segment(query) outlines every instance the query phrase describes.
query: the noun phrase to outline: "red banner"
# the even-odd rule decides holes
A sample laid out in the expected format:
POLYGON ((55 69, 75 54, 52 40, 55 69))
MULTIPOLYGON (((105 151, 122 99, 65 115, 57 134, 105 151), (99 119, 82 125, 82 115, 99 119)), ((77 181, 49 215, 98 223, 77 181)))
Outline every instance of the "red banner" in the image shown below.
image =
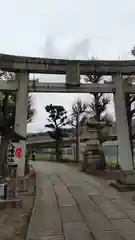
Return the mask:
POLYGON ((16 150, 15 154, 17 159, 18 157, 19 159, 22 158, 22 151, 21 147, 18 147, 16 150))

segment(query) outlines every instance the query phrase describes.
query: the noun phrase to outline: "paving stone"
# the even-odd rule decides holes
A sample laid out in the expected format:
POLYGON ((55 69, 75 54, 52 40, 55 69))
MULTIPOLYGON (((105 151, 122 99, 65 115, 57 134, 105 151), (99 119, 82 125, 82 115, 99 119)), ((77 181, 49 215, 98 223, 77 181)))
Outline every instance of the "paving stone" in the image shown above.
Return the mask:
POLYGON ((78 199, 83 199, 87 197, 88 200, 89 197, 87 193, 82 186, 72 186, 68 188, 70 189, 70 190, 74 196, 78 199))
POLYGON ((70 187, 74 186, 78 186, 80 183, 78 180, 78 178, 75 178, 71 175, 73 174, 69 174, 65 173, 67 174, 63 173, 65 174, 61 173, 60 176, 63 182, 69 187, 72 186, 70 187))
POLYGON ((100 196, 93 196, 91 197, 93 200, 99 207, 104 214, 108 219, 126 218, 127 218, 127 216, 122 209, 119 209, 118 206, 117 206, 114 204, 104 196, 98 195, 100 196))
POLYGON ((63 184, 63 186, 61 185, 56 185, 58 186, 54 186, 54 188, 58 198, 59 206, 71 206, 75 205, 75 202, 71 194, 68 190, 63 184))
POLYGON ((115 207, 101 207, 101 209, 105 216, 109 219, 113 219, 124 218, 128 218, 128 216, 122 211, 115 207))
POLYGON ((82 181, 87 182, 92 186, 98 190, 100 192, 102 192, 104 189, 103 184, 96 180, 94 180, 96 179, 91 176, 84 173, 81 173, 82 179, 82 181))
POLYGON ((115 239, 120 240, 116 233, 117 230, 124 240, 133 240, 135 237, 135 223, 133 222, 135 219, 135 206, 128 202, 129 200, 125 201, 122 196, 118 194, 106 185, 83 173, 78 173, 77 170, 63 164, 51 163, 38 163, 40 162, 34 164, 36 165, 38 170, 37 175, 37 194, 36 201, 31 221, 30 228, 27 240, 38 240, 63 240, 63 227, 67 240, 77 239, 78 240, 98 240, 102 239, 115 240, 115 239), (92 231, 94 238, 90 233, 92 231), (62 223, 61 221, 60 214, 62 217, 62 223))
POLYGON ((131 220, 135 222, 135 210, 127 210, 125 211, 129 218, 131 218, 131 220))
POLYGON ((76 200, 80 202, 81 201, 89 201, 90 199, 88 194, 84 188, 79 186, 73 186, 75 187, 71 187, 69 188, 72 194, 76 199, 76 200))
POLYGON ((97 189, 92 186, 87 182, 84 182, 83 184, 83 188, 87 191, 88 195, 91 195, 89 196, 94 195, 99 195, 100 193, 97 189))
POLYGON ((131 203, 127 202, 122 199, 114 199, 116 200, 112 200, 112 203, 119 207, 119 209, 122 209, 124 211, 129 210, 133 210, 134 209, 135 211, 135 205, 134 205, 131 203))
POLYGON ((114 231, 93 231, 92 233, 94 237, 94 240, 122 240, 122 239, 119 235, 119 234, 114 231))
MULTIPOLYGON (((51 236, 44 236, 39 239, 43 240, 65 240, 64 236, 61 236, 53 235, 51 236)), ((32 240, 34 240, 33 238, 32 240)), ((35 238, 35 240, 36 240, 36 239, 35 238)), ((37 238, 37 240, 38 240, 38 239, 37 238)))
POLYGON ((90 212, 101 212, 100 208, 94 203, 89 199, 88 200, 84 200, 80 201, 79 200, 77 201, 79 208, 82 212, 87 212, 85 213, 90 212))
POLYGON ((53 186, 58 198, 58 202, 60 206, 71 206, 75 205, 75 202, 71 194, 68 189, 60 179, 58 176, 54 175, 50 177, 51 183, 52 181, 53 186))
POLYGON ((115 199, 119 199, 120 197, 120 193, 118 191, 113 188, 107 187, 109 188, 107 188, 101 193, 105 195, 103 196, 105 196, 109 199, 111 200, 115 199))
POLYGON ((89 211, 100 211, 99 207, 92 201, 84 189, 80 187, 73 187, 72 186, 71 191, 78 204, 81 209, 83 208, 84 210, 89 211))
POLYGON ((81 210, 86 222, 87 222, 87 226, 88 225, 90 230, 113 230, 113 226, 112 225, 107 219, 101 212, 92 212, 87 210, 87 213, 86 211, 84 212, 82 208, 81 210))
POLYGON ((108 207, 113 207, 113 203, 108 199, 104 196, 102 195, 97 195, 95 196, 91 196, 91 199, 100 207, 105 207, 103 206, 108 207))
POLYGON ((93 240, 93 238, 90 233, 88 229, 83 222, 70 222, 72 223, 68 222, 70 223, 65 223, 64 226, 64 230, 66 238, 66 240, 93 240))
POLYGON ((60 212, 59 211, 56 197, 51 184, 47 179, 45 183, 44 184, 42 179, 42 181, 42 185, 39 192, 38 191, 38 196, 36 196, 35 207, 34 205, 33 213, 29 229, 29 232, 28 236, 35 237, 35 236, 40 237, 38 236, 43 235, 47 234, 50 235, 54 234, 59 235, 62 233, 61 226, 60 212))
POLYGON ((119 232, 120 236, 124 238, 124 240, 131 240, 135 239, 135 223, 134 223, 129 219, 118 219, 116 220, 112 220, 112 223, 115 229, 119 232))
POLYGON ((52 184, 55 185, 63 185, 63 184, 62 180, 61 180, 59 175, 52 174, 49 178, 52 184))
POLYGON ((40 213, 40 217, 36 212, 35 217, 33 214, 33 218, 30 227, 29 231, 33 230, 32 231, 32 235, 36 236, 45 235, 52 235, 56 234, 57 235, 62 233, 61 224, 61 222, 59 212, 57 212, 52 209, 52 211, 44 212, 43 212, 42 216, 40 213))
POLYGON ((75 222, 83 221, 82 218, 82 217, 80 213, 78 208, 76 207, 78 206, 62 206, 64 207, 60 207, 60 210, 63 222, 73 222, 77 221, 75 222))

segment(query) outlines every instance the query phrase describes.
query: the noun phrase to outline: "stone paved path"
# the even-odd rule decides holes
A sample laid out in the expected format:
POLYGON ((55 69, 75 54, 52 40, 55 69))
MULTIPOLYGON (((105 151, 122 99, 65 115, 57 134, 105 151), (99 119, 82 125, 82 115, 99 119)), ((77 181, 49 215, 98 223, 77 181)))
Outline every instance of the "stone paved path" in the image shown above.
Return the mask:
POLYGON ((37 171, 37 193, 31 221, 27 237, 27 240, 123 240, 135 240, 135 207, 129 199, 125 198, 123 194, 121 194, 114 189, 96 180, 90 176, 83 173, 80 173, 74 168, 69 167, 65 165, 47 162, 45 163, 34 163, 37 171))

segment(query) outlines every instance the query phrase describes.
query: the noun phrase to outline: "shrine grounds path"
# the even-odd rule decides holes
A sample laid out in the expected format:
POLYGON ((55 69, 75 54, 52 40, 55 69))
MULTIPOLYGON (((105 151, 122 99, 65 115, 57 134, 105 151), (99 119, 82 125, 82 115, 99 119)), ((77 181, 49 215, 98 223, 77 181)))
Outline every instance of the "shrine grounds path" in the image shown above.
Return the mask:
POLYGON ((108 185, 107 181, 100 181, 86 174, 79 172, 76 168, 67 166, 67 165, 48 162, 34 162, 37 174, 37 190, 35 203, 29 228, 26 240, 121 240, 135 240, 135 206, 132 201, 131 193, 120 193, 108 185))

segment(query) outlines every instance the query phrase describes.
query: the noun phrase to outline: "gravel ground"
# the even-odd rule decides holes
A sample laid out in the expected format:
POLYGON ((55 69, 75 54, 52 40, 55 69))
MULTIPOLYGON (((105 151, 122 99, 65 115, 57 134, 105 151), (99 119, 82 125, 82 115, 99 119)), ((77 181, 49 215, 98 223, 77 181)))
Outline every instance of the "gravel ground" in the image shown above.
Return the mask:
POLYGON ((24 240, 26 236, 27 231, 33 205, 34 201, 34 194, 35 196, 34 190, 31 189, 33 188, 30 188, 31 190, 29 194, 30 195, 27 195, 21 194, 22 201, 23 203, 21 208, 11 208, 13 209, 8 208, 6 209, 0 210, 0 240, 24 240))

